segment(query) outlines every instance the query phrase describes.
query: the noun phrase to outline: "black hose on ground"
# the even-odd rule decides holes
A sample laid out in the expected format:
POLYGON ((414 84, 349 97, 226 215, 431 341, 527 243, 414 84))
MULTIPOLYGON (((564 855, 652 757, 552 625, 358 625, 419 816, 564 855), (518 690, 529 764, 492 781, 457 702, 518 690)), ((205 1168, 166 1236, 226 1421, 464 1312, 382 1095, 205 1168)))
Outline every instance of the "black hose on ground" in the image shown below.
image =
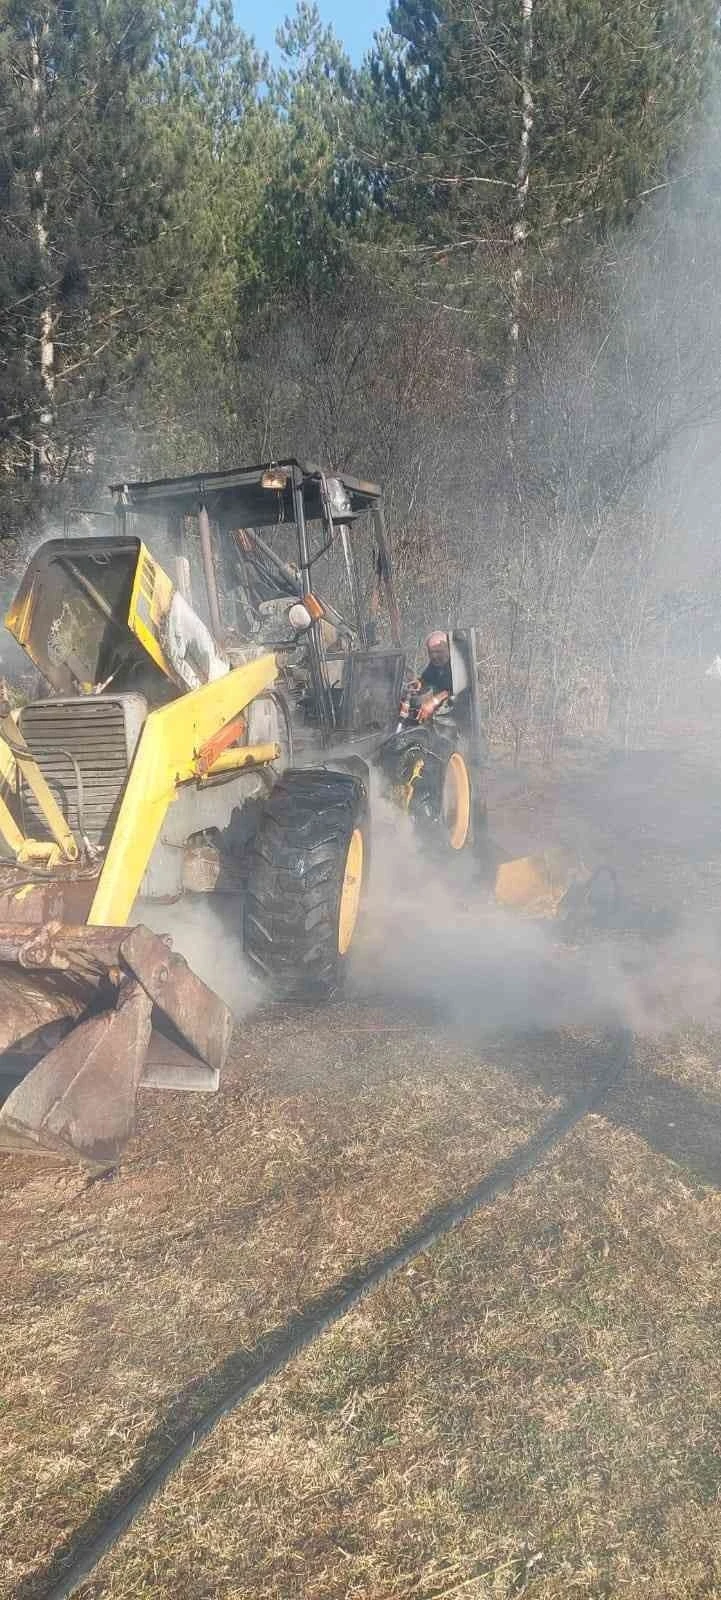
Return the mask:
MULTIPOLYGON (((515 1152, 503 1160, 460 1199, 441 1206, 422 1219, 396 1247, 380 1255, 354 1274, 348 1274, 248 1354, 249 1371, 190 1425, 123 1505, 70 1561, 65 1573, 53 1582, 52 1571, 63 1565, 63 1552, 56 1552, 45 1590, 39 1574, 30 1590, 26 1579, 16 1599, 67 1600, 112 1549, 196 1447, 208 1437, 217 1424, 357 1306, 364 1297, 498 1197, 538 1166, 545 1155, 588 1114, 599 1108, 630 1062, 632 1035, 624 1028, 611 1036, 610 1058, 591 1086, 545 1120, 541 1127, 515 1152)), ((71 1540, 76 1547, 83 1534, 81 1529, 71 1540)))

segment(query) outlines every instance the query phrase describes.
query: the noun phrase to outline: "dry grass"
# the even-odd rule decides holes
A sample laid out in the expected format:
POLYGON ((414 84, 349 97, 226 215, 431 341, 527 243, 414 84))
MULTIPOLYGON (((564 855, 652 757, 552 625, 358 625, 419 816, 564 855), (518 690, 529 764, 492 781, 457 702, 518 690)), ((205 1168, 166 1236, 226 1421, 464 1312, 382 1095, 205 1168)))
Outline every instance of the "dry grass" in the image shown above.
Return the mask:
MULTIPOLYGON (((113 1182, 93 1183, 10 1157, 3 1163, 4 1215, 0 1415, 0 1495, 2 1542, 11 1552, 0 1592, 10 1595, 20 1576, 43 1559, 138 1462, 148 1436, 161 1423, 177 1393, 190 1384, 179 1410, 186 1419, 201 1397, 193 1394, 194 1381, 238 1346, 248 1348, 352 1265, 389 1246, 425 1209, 455 1193, 521 1141, 549 1107, 549 1095, 537 1086, 510 1083, 500 1066, 486 1066, 449 1036, 434 1038, 432 1073, 418 1069, 418 1029, 391 1023, 360 1007, 340 1012, 304 1013, 255 1021, 234 1073, 220 1100, 152 1098, 124 1169, 113 1182)), ((161 1453, 170 1425, 152 1439, 145 1464, 161 1453)))
POLYGON ((688 1597, 721 1594, 721 1353, 718 1336, 721 1199, 715 1190, 692 1187, 636 1139, 593 1117, 570 1138, 560 1157, 390 1284, 222 1427, 81 1593, 116 1600, 147 1596, 231 1596, 238 1600, 340 1600, 340 1596, 427 1600, 474 1597, 688 1597))
MULTIPOLYGON (((378 1292, 218 1428, 81 1591, 115 1600, 495 1600, 499 1597, 688 1600, 721 1598, 721 1294, 721 1035, 693 1019, 661 1040, 637 1041, 635 1062, 601 1115, 588 1118, 540 1170, 378 1292)), ((121 1485, 135 1482, 208 1395, 197 1379, 256 1342, 350 1267, 392 1244, 420 1214, 493 1168, 594 1068, 586 1039, 571 1033, 479 1044, 395 1007, 355 1001, 323 1012, 271 1012, 247 1022, 225 1090, 217 1100, 148 1096, 138 1138, 118 1179, 100 1184, 15 1158, 0 1162, 3 1207, 0 1338, 0 1596, 30 1595, 25 1579, 121 1485)), ((711 908, 720 865, 698 853, 679 870, 681 846, 649 780, 631 774, 602 792, 587 831, 598 858, 613 841, 635 892, 673 887, 678 908, 697 894, 711 908), (639 825, 637 784, 649 788, 649 811, 639 825)), ((590 799, 586 772, 564 785, 511 783, 505 825, 564 842, 590 799)), ((718 790, 713 791, 706 832, 712 841, 718 790)), ((680 774, 681 792, 699 789, 695 774, 680 774)))

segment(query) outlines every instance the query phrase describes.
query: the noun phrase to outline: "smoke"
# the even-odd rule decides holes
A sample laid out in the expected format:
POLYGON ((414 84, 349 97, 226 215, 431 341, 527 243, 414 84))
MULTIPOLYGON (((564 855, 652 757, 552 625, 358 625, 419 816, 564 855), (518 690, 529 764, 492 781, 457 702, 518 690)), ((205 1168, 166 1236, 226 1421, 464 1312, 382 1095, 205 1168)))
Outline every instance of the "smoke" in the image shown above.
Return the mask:
MULTIPOLYGON (((555 756, 562 740, 593 731, 627 746, 657 744, 669 752, 655 770, 616 785, 605 817, 592 797, 599 766, 585 772, 586 793, 562 819, 585 848, 590 838, 611 866, 619 856, 630 899, 613 935, 590 934, 582 945, 563 945, 557 927, 499 911, 463 859, 438 868, 399 815, 389 814, 374 836, 374 880, 352 980, 356 994, 413 1009, 425 1018, 491 1030, 622 1024, 645 1036, 695 1021, 721 1025, 721 929, 707 902, 713 886, 721 790, 718 780, 720 696, 702 674, 720 647, 721 547, 719 528, 721 411, 718 253, 721 240, 718 108, 703 139, 661 193, 638 208, 632 225, 600 240, 576 268, 570 253, 548 252, 547 278, 537 266, 538 297, 529 310, 532 354, 518 398, 515 446, 519 528, 512 513, 493 526, 482 474, 500 448, 497 412, 489 408, 488 437, 479 451, 477 413, 467 436, 453 415, 453 436, 414 493, 414 521, 432 526, 436 566, 410 593, 427 623, 472 621, 479 627, 481 689, 487 726, 504 750, 555 756), (630 903, 639 889, 653 897, 668 890, 678 917, 663 934, 630 903), (698 766, 682 775, 667 740, 672 729, 677 748, 704 738, 698 766)), ((538 820, 528 809, 529 831, 538 836, 538 820)))
POLYGON ((721 1021, 721 936, 713 919, 687 919, 659 940, 630 925, 609 936, 589 935, 582 944, 564 944, 555 924, 499 909, 465 855, 433 863, 407 818, 381 802, 376 808, 373 872, 364 926, 353 967, 352 992, 365 1000, 392 1004, 436 1023, 457 1025, 464 1031, 496 1032, 627 1025, 635 1034, 653 1035, 692 1020, 721 1021))
MULTIPOLYGON (((637 1035, 654 1036, 692 1021, 721 1025, 721 927, 712 912, 688 907, 665 932, 631 897, 621 905, 618 925, 610 935, 588 930, 577 944, 564 942, 559 924, 497 907, 479 866, 467 852, 434 856, 406 815, 380 795, 373 794, 372 875, 348 969, 349 998, 422 1017, 430 1027, 452 1025, 470 1034, 626 1026, 637 1035)), ((240 1019, 272 997, 255 978, 242 955, 236 903, 186 899, 170 906, 143 905, 140 920, 172 938, 173 946, 240 1019)), ((630 820, 624 810, 619 821, 625 832, 630 820)))
POLYGON ((238 1021, 245 1016, 259 1003, 263 993, 243 958, 241 946, 238 905, 230 901, 228 907, 216 908, 203 899, 191 900, 187 898, 170 905, 155 905, 145 901, 138 910, 138 920, 156 932, 171 937, 173 949, 185 958, 193 972, 223 1000, 238 1021))

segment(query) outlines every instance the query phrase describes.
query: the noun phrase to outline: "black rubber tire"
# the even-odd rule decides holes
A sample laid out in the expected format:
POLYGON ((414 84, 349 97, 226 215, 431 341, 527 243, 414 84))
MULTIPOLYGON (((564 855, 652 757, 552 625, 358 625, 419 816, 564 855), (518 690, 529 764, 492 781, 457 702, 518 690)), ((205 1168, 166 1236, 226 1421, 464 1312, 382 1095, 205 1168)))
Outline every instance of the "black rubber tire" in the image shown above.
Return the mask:
POLYGON ((244 953, 254 969, 278 994, 326 998, 340 989, 349 957, 338 950, 339 909, 348 848, 354 831, 360 827, 364 837, 364 883, 367 877, 368 851, 368 804, 365 784, 349 774, 312 769, 288 771, 273 789, 264 808, 250 851, 244 922, 244 953))
POLYGON ((463 856, 475 848, 477 838, 483 835, 487 821, 485 799, 478 776, 471 769, 461 748, 441 745, 436 741, 435 749, 430 745, 431 755, 426 757, 428 761, 430 782, 426 785, 421 781, 418 787, 416 806, 412 802, 409 814, 415 826, 423 836, 425 846, 437 861, 442 862, 463 856), (451 846, 448 831, 442 815, 442 803, 446 771, 453 754, 461 755, 468 778, 470 793, 470 806, 469 825, 464 844, 456 851, 451 846), (433 760, 437 750, 440 755, 440 761, 433 760))

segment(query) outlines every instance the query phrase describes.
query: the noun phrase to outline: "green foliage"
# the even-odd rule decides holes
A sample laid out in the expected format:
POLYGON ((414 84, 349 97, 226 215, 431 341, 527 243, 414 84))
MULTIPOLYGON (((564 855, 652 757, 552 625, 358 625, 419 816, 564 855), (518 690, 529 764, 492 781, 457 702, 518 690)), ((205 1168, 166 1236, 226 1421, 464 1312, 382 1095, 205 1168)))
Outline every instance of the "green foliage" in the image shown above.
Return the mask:
POLYGON ((268 94, 275 121, 266 193, 248 237, 254 256, 253 304, 262 305, 277 295, 281 298, 301 292, 329 292, 342 274, 347 261, 349 235, 359 226, 367 200, 362 175, 349 150, 355 94, 355 74, 332 29, 323 25, 316 5, 301 0, 294 18, 287 21, 277 34, 282 64, 269 75, 268 94))
MULTIPOLYGON (((527 217, 538 239, 581 211, 605 226, 633 211, 643 191, 662 181, 686 147, 708 84, 718 40, 715 0, 670 0, 660 5, 628 0, 545 0, 533 9, 533 38, 528 85, 532 99, 531 171, 527 217)), ((508 231, 514 214, 520 148, 523 76, 521 6, 516 0, 488 0, 482 7, 465 0, 399 0, 390 9, 390 27, 365 70, 365 97, 375 129, 375 170, 380 191, 394 208, 440 238, 470 229, 508 231)))
MULTIPOLYGON (((524 68, 521 0, 392 0, 388 26, 358 70, 314 5, 303 0, 278 34, 280 61, 272 68, 235 23, 231 0, 104 0, 0 0, 0 463, 19 516, 67 481, 75 499, 111 472, 208 462, 270 436, 268 417, 297 417, 300 381, 282 397, 283 369, 294 371, 311 331, 320 344, 313 370, 331 374, 322 404, 348 415, 336 352, 354 349, 359 306, 371 307, 382 347, 413 348, 418 318, 463 312, 462 339, 442 331, 468 385, 494 406, 506 380, 510 284, 517 261, 523 75, 533 103, 520 316, 522 360, 534 360, 568 305, 589 291, 588 326, 602 328, 604 313, 603 239, 678 171, 692 140, 718 47, 713 0, 613 0, 535 0, 531 58, 524 68), (40 343, 49 330, 52 350, 43 372, 40 343), (304 321, 304 343, 291 331, 304 321)), ((367 375, 378 420, 379 456, 396 459, 381 419, 418 413, 418 378, 406 383, 392 362, 393 378, 367 375)), ((345 456, 345 432, 325 420, 317 435, 345 456)))
POLYGON ((147 94, 153 78, 159 14, 124 0, 67 0, 61 5, 51 0, 31 11, 13 1, 4 6, 0 28, 0 138, 9 175, 0 199, 5 218, 0 308, 8 403, 4 439, 17 470, 32 470, 39 444, 43 443, 45 475, 57 477, 87 461, 86 411, 117 392, 137 357, 141 338, 160 310, 147 273, 148 257, 169 225, 178 173, 177 161, 161 159, 152 135, 147 94), (45 382, 41 370, 41 323, 47 348, 45 382), (22 315, 17 317, 14 302, 22 298, 22 315))

